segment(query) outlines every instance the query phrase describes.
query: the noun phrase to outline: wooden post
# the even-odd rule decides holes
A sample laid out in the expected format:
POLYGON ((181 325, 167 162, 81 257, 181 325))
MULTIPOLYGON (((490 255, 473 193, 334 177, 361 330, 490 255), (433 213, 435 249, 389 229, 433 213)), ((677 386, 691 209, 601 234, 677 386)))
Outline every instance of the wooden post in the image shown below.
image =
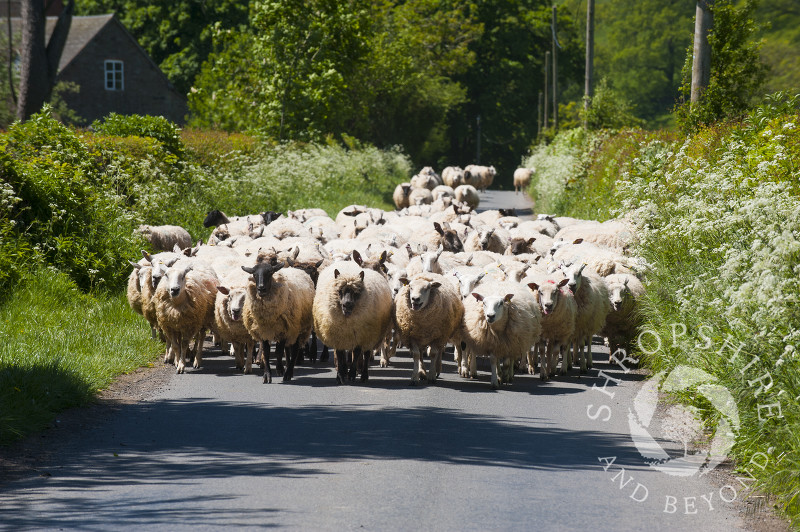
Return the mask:
POLYGON ((550 59, 550 51, 545 52, 544 82, 544 100, 543 123, 543 130, 546 130, 548 128, 549 110, 549 102, 548 91, 549 81, 550 59))
MULTIPOLYGON (((593 94, 593 67, 594 45, 594 0, 587 0, 587 7, 586 47, 585 84, 584 110, 588 111, 590 107, 593 94)), ((583 126, 586 130, 588 126, 585 113, 583 126)))
POLYGON ((698 102, 703 92, 708 86, 710 79, 710 66, 711 52, 710 45, 708 41, 708 34, 713 26, 713 16, 711 10, 713 4, 713 0, 697 0, 696 5, 696 17, 693 50, 692 76, 691 83, 690 101, 692 105, 698 102))
POLYGON ((543 121, 542 123, 543 101, 543 95, 542 91, 539 91, 538 100, 538 121, 537 134, 537 138, 541 138, 542 133, 542 129, 543 121))
POLYGON ((552 122, 554 131, 557 131, 558 127, 558 98, 557 63, 557 47, 559 46, 557 40, 557 8, 554 4, 552 8, 552 66, 553 70, 552 74, 553 94, 553 118, 552 122))

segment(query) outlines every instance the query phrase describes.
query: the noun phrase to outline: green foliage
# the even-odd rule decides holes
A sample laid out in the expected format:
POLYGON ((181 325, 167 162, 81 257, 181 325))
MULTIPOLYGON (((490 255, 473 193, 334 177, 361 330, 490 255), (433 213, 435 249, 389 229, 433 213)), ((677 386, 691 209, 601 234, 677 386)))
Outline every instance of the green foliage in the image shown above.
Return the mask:
POLYGON ((53 117, 64 124, 75 125, 83 125, 86 121, 77 114, 74 110, 70 109, 64 100, 62 95, 69 94, 78 94, 80 91, 80 87, 77 83, 71 82, 61 81, 56 83, 52 90, 50 103, 53 117))
POLYGON ((598 85, 592 98, 588 109, 584 109, 581 116, 589 129, 617 129, 625 127, 634 127, 643 125, 641 120, 634 116, 631 104, 617 91, 611 88, 604 77, 598 85))
POLYGON ((753 99, 758 96, 768 67, 759 60, 760 43, 752 41, 757 29, 753 17, 758 0, 746 0, 740 9, 730 0, 717 0, 712 7, 714 22, 708 38, 711 49, 711 76, 708 87, 703 91, 699 101, 694 104, 688 101, 691 93, 691 79, 693 48, 689 47, 683 70, 683 82, 680 89, 683 101, 676 109, 676 120, 679 127, 686 132, 696 131, 702 126, 728 118, 741 118, 750 109, 753 99))
POLYGON ((643 278, 648 292, 643 304, 644 328, 663 339, 662 346, 644 345, 646 351, 632 354, 654 371, 669 370, 684 363, 713 374, 736 398, 741 424, 731 458, 744 465, 757 452, 771 456, 764 471, 753 469, 760 487, 776 495, 781 508, 800 526, 800 506, 795 495, 800 491, 800 429, 800 306, 798 302, 800 245, 800 96, 772 95, 740 122, 722 122, 703 128, 684 140, 673 135, 627 130, 594 142, 575 133, 560 135, 551 146, 537 148, 539 169, 531 191, 548 193, 557 199, 557 214, 603 219, 624 215, 636 225, 640 241, 634 251, 650 265, 643 278), (674 323, 686 325, 686 335, 673 342, 674 323), (547 164, 541 151, 549 149, 554 160, 547 164), (759 392, 761 377, 770 387, 759 392), (567 176, 578 173, 573 183, 567 176))
POLYGON ((150 339, 149 325, 130 309, 122 293, 115 296, 83 294, 65 275, 43 268, 22 280, 9 298, 0 304, 0 397, 0 445, 49 426, 58 411, 88 403, 97 391, 107 386, 118 373, 131 371, 153 360, 162 349, 161 344, 150 339))
POLYGON ((184 94, 189 92, 204 62, 213 48, 213 34, 216 28, 237 28, 248 24, 249 0, 175 0, 155 2, 151 0, 76 0, 76 15, 93 15, 115 12, 125 26, 180 92, 184 94))
POLYGON ((181 141, 180 130, 177 126, 161 116, 121 115, 116 113, 112 113, 102 119, 94 121, 91 126, 97 133, 125 137, 129 136, 150 137, 161 142, 164 148, 176 156, 181 157, 184 149, 181 141))

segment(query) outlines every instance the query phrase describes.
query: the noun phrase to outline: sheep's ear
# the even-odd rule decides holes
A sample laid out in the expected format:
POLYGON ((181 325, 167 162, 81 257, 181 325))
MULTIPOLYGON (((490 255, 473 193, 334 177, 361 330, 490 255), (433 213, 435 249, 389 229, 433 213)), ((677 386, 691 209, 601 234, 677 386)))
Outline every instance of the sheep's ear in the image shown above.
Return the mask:
POLYGON ((538 290, 539 287, 537 283, 531 282, 532 283, 528 283, 528 287, 532 290, 534 291, 538 290))
POLYGON ((229 295, 230 291, 230 289, 224 286, 220 285, 218 285, 217 288, 218 291, 224 295, 229 295))
POLYGON ((582 272, 586 266, 586 263, 582 263, 578 270, 578 273, 582 273, 582 272))
POLYGON ((281 269, 285 266, 285 263, 283 262, 274 262, 272 266, 272 271, 273 273, 281 269))
POLYGON ((484 271, 479 274, 476 279, 476 284, 479 282, 486 276, 487 272, 484 271))
POLYGON ((178 261, 178 257, 175 257, 170 259, 164 263, 167 267, 171 267, 172 266, 178 261))
POLYGON ((182 250, 178 244, 176 244, 178 243, 174 244, 172 252, 177 253, 182 253, 182 250))
POLYGON ((479 301, 483 301, 484 299, 484 297, 478 293, 473 292, 472 295, 475 299, 479 301))
POLYGON ((289 266, 292 267, 295 265, 295 261, 290 257, 287 257, 286 261, 289 266))
POLYGON ((527 244, 530 245, 535 242, 536 238, 535 237, 531 237, 527 239, 527 244))
POLYGON ((363 270, 362 269, 359 273, 359 274, 360 279, 363 283, 365 275, 365 271, 363 270))
POLYGON ((441 225, 437 222, 434 222, 434 228, 440 235, 444 235, 444 232, 441 225))
POLYGON ((408 278, 404 276, 399 278, 398 281, 405 286, 409 284, 410 282, 408 278))
POLYGON ((447 222, 443 222, 442 227, 446 230, 452 230, 450 224, 447 222))
POLYGON ((566 278, 562 280, 558 283, 559 288, 560 287, 566 286, 569 281, 569 279, 566 279, 566 278))
POLYGON ((299 246, 295 246, 295 247, 291 256, 292 259, 296 259, 299 254, 300 250, 299 246))
POLYGON ((437 258, 442 254, 443 250, 443 244, 440 244, 438 248, 437 249, 436 256, 437 258))
POLYGON ((504 299, 505 302, 510 302, 514 295, 512 292, 511 294, 507 294, 504 299))
POLYGON ((624 287, 628 287, 629 278, 626 277, 624 281, 624 287))
POLYGON ((337 278, 340 276, 340 273, 338 269, 335 269, 334 272, 334 277, 337 278))
POLYGON ((434 288, 439 288, 441 286, 441 282, 435 281, 431 283, 431 287, 434 288))
POLYGON ((580 244, 585 240, 582 238, 577 238, 571 243, 576 244, 580 244))
MULTIPOLYGON (((127 261, 136 269, 138 270, 141 269, 142 265, 136 262, 130 261, 131 260, 127 261)), ((626 282, 627 284, 627 281, 626 282)))
POLYGON ((474 253, 471 253, 467 258, 466 262, 465 260, 465 265, 468 266, 470 266, 472 261, 474 257, 474 253))
POLYGON ((152 263, 152 258, 149 253, 145 250, 141 250, 141 252, 143 256, 147 261, 152 263))
POLYGON ((323 264, 324 260, 325 259, 321 259, 315 264, 315 268, 318 269, 323 264))
POLYGON ((255 268, 242 265, 241 268, 241 269, 247 273, 252 274, 254 273, 255 269, 255 268))
POLYGON ((360 254, 357 250, 353 250, 352 255, 353 260, 360 266, 362 266, 363 262, 363 260, 360 254))

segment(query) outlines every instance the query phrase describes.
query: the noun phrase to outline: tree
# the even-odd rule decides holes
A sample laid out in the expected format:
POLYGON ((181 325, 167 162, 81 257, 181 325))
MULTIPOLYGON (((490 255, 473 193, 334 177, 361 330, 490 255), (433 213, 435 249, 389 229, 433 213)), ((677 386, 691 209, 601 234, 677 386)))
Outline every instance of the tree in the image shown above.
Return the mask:
POLYGON ((757 5, 757 0, 746 0, 738 9, 732 0, 716 0, 712 8, 714 24, 708 38, 711 49, 711 75, 709 84, 696 104, 690 105, 689 98, 691 90, 692 45, 688 50, 683 70, 683 83, 681 87, 682 102, 676 107, 676 121, 683 131, 693 131, 700 127, 723 119, 743 116, 751 107, 752 102, 763 84, 768 67, 761 61, 759 55, 760 43, 752 40, 758 28, 752 18, 757 5))
POLYGON ((59 16, 49 41, 46 42, 45 27, 45 3, 40 0, 22 0, 22 32, 20 85, 17 112, 17 119, 26 120, 41 109, 42 105, 49 100, 58 72, 59 61, 68 35, 74 8, 74 0, 68 0, 62 12, 59 16))

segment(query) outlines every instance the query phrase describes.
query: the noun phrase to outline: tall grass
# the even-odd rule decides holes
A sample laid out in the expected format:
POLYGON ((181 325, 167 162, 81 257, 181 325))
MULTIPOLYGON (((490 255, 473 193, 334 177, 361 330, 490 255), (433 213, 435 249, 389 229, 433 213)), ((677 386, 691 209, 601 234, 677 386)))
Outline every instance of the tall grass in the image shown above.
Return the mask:
MULTIPOLYGON (((774 493, 797 527, 800 522, 800 278, 800 99, 776 98, 757 109, 743 124, 718 124, 682 141, 671 141, 662 135, 640 135, 638 147, 623 139, 606 141, 599 147, 569 150, 569 157, 591 161, 577 179, 583 183, 571 185, 555 172, 541 174, 531 188, 538 192, 560 187, 556 199, 566 215, 585 215, 587 205, 595 207, 598 218, 625 215, 637 224, 640 241, 635 251, 651 265, 644 281, 648 292, 643 304, 644 330, 652 331, 638 353, 644 363, 654 371, 669 370, 685 363, 712 374, 734 395, 742 422, 731 457, 743 465, 759 452, 769 457, 765 469, 749 468, 764 489, 774 493), (613 172, 619 172, 613 183, 604 181, 613 172)), ((717 413, 699 395, 682 396, 705 413, 708 424, 714 425, 717 413)))
POLYGON ((151 339, 149 325, 130 309, 124 295, 83 294, 66 275, 47 269, 42 269, 28 278, 0 308, 0 393, 0 445, 47 426, 57 412, 89 402, 98 391, 108 386, 116 376, 152 362, 163 349, 161 344, 151 339))

